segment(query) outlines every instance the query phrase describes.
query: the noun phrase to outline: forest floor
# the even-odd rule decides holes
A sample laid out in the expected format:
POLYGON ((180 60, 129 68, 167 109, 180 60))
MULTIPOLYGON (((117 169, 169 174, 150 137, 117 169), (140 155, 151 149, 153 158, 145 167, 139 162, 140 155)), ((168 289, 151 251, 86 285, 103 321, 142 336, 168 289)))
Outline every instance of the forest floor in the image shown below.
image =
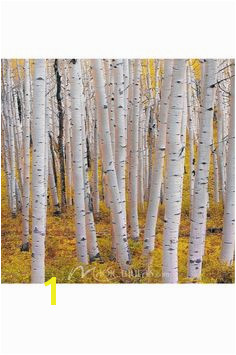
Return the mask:
MULTIPOLYGON (((160 206, 157 228, 156 243, 152 258, 152 262, 147 272, 144 267, 145 262, 142 256, 143 239, 146 211, 147 206, 145 205, 143 211, 139 211, 140 233, 140 241, 134 242, 129 237, 129 243, 132 260, 129 272, 121 272, 116 262, 110 260, 111 248, 111 230, 109 212, 103 200, 100 204, 100 216, 96 224, 97 239, 103 263, 94 262, 84 268, 78 262, 76 255, 74 208, 69 206, 66 212, 58 216, 54 216, 51 203, 48 209, 47 216, 46 257, 45 256, 46 270, 45 280, 55 276, 58 283, 162 283, 162 248, 164 205, 160 206)), ((184 178, 183 196, 181 220, 178 248, 179 270, 179 283, 234 283, 234 265, 228 266, 219 261, 221 245, 223 221, 223 207, 221 202, 217 204, 213 201, 214 185, 212 163, 209 180, 209 204, 206 241, 201 280, 197 281, 187 278, 187 265, 190 228, 189 207, 190 203, 189 190, 189 180, 188 153, 187 151, 186 164, 186 172, 184 178), (215 233, 210 232, 210 228, 216 228, 215 233)), ((16 218, 12 218, 8 205, 5 174, 2 168, 1 219, 1 277, 2 283, 30 283, 31 252, 20 252, 22 229, 22 217, 20 213, 16 218)))

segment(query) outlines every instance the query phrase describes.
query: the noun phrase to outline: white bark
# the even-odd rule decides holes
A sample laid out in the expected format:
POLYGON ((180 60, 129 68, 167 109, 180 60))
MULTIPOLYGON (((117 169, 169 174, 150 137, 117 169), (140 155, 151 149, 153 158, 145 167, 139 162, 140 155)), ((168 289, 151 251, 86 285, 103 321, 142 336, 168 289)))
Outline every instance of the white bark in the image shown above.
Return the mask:
POLYGON ((217 104, 217 137, 218 143, 217 152, 219 168, 220 185, 220 189, 221 195, 224 201, 225 187, 225 162, 224 141, 225 140, 224 133, 224 124, 225 116, 223 108, 222 99, 222 93, 220 89, 218 88, 217 92, 218 96, 217 104))
POLYGON ((161 96, 160 111, 157 138, 154 167, 152 173, 149 202, 148 207, 145 227, 144 238, 144 253, 146 255, 154 250, 155 240, 155 234, 158 211, 160 201, 161 187, 163 172, 165 154, 166 144, 166 133, 168 110, 169 104, 168 106, 172 79, 173 64, 173 60, 168 59, 164 61, 164 79, 163 86, 161 90, 162 94, 161 96))
POLYGON ((25 104, 24 116, 23 133, 23 138, 24 160, 24 169, 23 198, 22 212, 23 222, 22 250, 28 250, 29 248, 28 242, 29 234, 29 215, 30 193, 30 73, 29 60, 26 59, 24 68, 25 70, 25 77, 24 81, 25 97, 24 96, 25 104))
POLYGON ((223 235, 221 255, 220 257, 223 262, 230 264, 233 262, 234 255, 235 241, 235 90, 234 61, 233 66, 231 82, 231 86, 230 105, 231 109, 230 116, 230 122, 228 140, 228 148, 227 161, 226 174, 227 172, 226 181, 225 203, 224 210, 224 218, 223 235))
POLYGON ((217 204, 219 201, 219 174, 218 163, 216 149, 213 141, 211 146, 211 150, 213 159, 214 179, 214 199, 217 204))
POLYGON ((124 221, 126 227, 126 194, 125 190, 126 184, 125 185, 126 162, 126 125, 124 111, 124 94, 123 59, 116 59, 114 65, 115 91, 115 101, 116 127, 116 145, 115 154, 116 170, 118 186, 120 193, 121 204, 124 221))
POLYGON ((109 188, 111 199, 110 207, 111 207, 114 218, 114 222, 116 247, 118 255, 118 260, 119 264, 122 269, 127 270, 129 265, 129 253, 128 246, 127 235, 125 231, 125 225, 122 213, 122 209, 119 189, 117 179, 112 151, 112 147, 109 123, 108 108, 105 90, 105 86, 102 60, 93 60, 94 72, 94 78, 96 90, 98 110, 100 114, 99 120, 100 138, 103 142, 103 150, 102 155, 103 159, 104 173, 107 175, 109 188))
POLYGON ((139 239, 139 233, 138 210, 138 133, 139 121, 140 107, 139 109, 140 101, 140 83, 141 67, 140 60, 136 59, 133 64, 134 66, 134 79, 133 83, 134 87, 133 92, 133 116, 131 130, 130 161, 130 167, 129 171, 130 181, 130 213, 131 235, 132 239, 137 240, 139 239))
POLYGON ((93 169, 93 207, 95 218, 97 218, 99 214, 99 205, 100 201, 99 196, 99 186, 98 167, 99 169, 98 160, 98 154, 99 150, 98 143, 98 126, 97 128, 98 123, 97 119, 97 115, 95 115, 94 128, 94 150, 93 169))
POLYGON ((46 223, 45 184, 44 180, 45 156, 45 78, 45 60, 41 59, 37 59, 35 62, 34 83, 34 108, 32 126, 33 152, 32 155, 32 233, 32 259, 31 282, 34 283, 43 283, 45 276, 45 267, 44 263, 45 257, 45 243, 46 223))
POLYGON ((191 79, 191 68, 192 67, 188 66, 187 75, 187 97, 188 117, 189 138, 189 148, 190 154, 189 152, 190 178, 190 218, 193 204, 194 189, 195 171, 195 164, 194 143, 194 108, 192 96, 191 79))
POLYGON ((73 172, 74 194, 75 211, 76 233, 76 238, 77 254, 79 261, 85 264, 88 264, 87 242, 86 233, 85 204, 85 191, 83 169, 82 133, 82 115, 83 117, 82 108, 82 87, 81 66, 79 60, 73 60, 70 61, 71 98, 72 131, 72 148, 73 172))
POLYGON ((188 267, 188 276, 191 278, 200 278, 202 265, 202 253, 204 249, 204 245, 206 229, 207 208, 208 198, 208 181, 210 157, 210 146, 212 142, 212 125, 214 109, 216 76, 216 60, 206 60, 205 65, 205 76, 202 99, 202 109, 200 115, 200 128, 199 139, 198 160, 197 164, 194 188, 194 201, 192 211, 190 233, 189 258, 188 267))
POLYGON ((71 116, 69 104, 69 100, 70 86, 69 82, 67 82, 67 77, 68 73, 67 69, 66 60, 64 60, 64 66, 63 75, 65 88, 64 92, 65 100, 64 98, 65 110, 65 142, 66 164, 66 178, 67 182, 66 193, 66 200, 68 205, 71 206, 72 204, 72 172, 71 151, 71 137, 70 139, 71 133, 71 116))
POLYGON ((83 163, 83 167, 84 181, 85 191, 84 191, 86 218, 86 225, 87 245, 88 249, 89 261, 92 262, 100 258, 99 250, 98 248, 96 234, 94 219, 92 202, 90 189, 90 185, 88 177, 88 171, 87 148, 86 142, 85 123, 85 109, 83 104, 84 98, 82 100, 82 112, 81 116, 82 120, 81 125, 82 123, 82 143, 83 163))
POLYGON ((174 283, 178 282, 178 255, 177 251, 178 247, 178 239, 181 214, 182 195, 183 175, 184 171, 183 167, 184 151, 181 139, 181 130, 184 112, 185 79, 186 68, 185 59, 174 60, 172 86, 171 90, 167 126, 167 148, 168 152, 167 159, 166 180, 165 199, 165 218, 163 242, 163 282, 168 283, 174 283))
POLYGON ((7 108, 9 127, 9 133, 10 149, 10 153, 11 183, 11 206, 12 216, 15 217, 17 212, 16 199, 16 187, 15 178, 16 180, 15 173, 16 164, 15 159, 15 142, 14 137, 13 120, 13 116, 11 104, 11 85, 10 70, 11 72, 10 65, 10 61, 8 61, 7 64, 7 108))

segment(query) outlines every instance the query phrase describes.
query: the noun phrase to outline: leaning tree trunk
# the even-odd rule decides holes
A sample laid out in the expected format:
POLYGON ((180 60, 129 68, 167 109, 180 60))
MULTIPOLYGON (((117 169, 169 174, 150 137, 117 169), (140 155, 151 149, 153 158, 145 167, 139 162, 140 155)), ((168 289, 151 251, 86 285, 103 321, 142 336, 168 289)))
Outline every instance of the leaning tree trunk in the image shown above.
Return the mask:
POLYGON ((72 152, 73 170, 74 196, 75 210, 76 228, 77 254, 79 261, 85 264, 88 264, 87 240, 86 235, 85 201, 85 187, 84 182, 83 161, 82 138, 82 83, 81 66, 79 60, 72 59, 70 62, 71 93, 71 108, 72 130, 72 152))
POLYGON ((163 244, 163 281, 167 283, 178 283, 178 239, 181 214, 182 196, 182 192, 184 168, 183 160, 184 158, 184 144, 181 138, 181 131, 184 118, 185 88, 186 68, 185 59, 175 60, 173 68, 173 78, 171 91, 167 124, 167 148, 168 152, 167 159, 166 184, 165 195, 165 212, 163 244))
POLYGON ((212 128, 215 96, 216 74, 216 60, 206 60, 205 65, 205 79, 204 81, 202 107, 199 120, 200 120, 199 145, 198 152, 198 157, 194 188, 194 200, 192 210, 190 233, 189 258, 188 265, 188 276, 191 278, 200 278, 202 266, 203 245, 205 240, 206 226, 208 195, 208 182, 210 158, 210 148, 212 141, 212 128))
POLYGON ((230 119, 229 133, 228 138, 228 147, 226 173, 226 186, 225 197, 224 216, 223 237, 221 254, 220 259, 230 265, 233 261, 234 254, 235 232, 235 80, 234 61, 233 63, 233 69, 231 75, 231 87, 230 102, 231 106, 230 119))
POLYGON ((46 222, 46 212, 45 195, 46 193, 44 179, 45 155, 45 67, 46 69, 45 60, 41 59, 37 59, 35 62, 34 85, 34 110, 32 125, 33 152, 32 153, 32 229, 32 259, 31 282, 34 283, 43 283, 45 276, 45 267, 44 263, 45 259, 45 244, 46 222))
POLYGON ((23 180, 24 178, 23 187, 23 203, 22 207, 23 227, 22 243, 21 250, 24 251, 29 251, 29 215, 30 193, 30 73, 29 60, 25 60, 25 86, 24 90, 25 98, 24 121, 23 126, 23 139, 24 161, 24 167, 23 180))
POLYGON ((49 186, 51 193, 54 211, 54 215, 59 215, 60 213, 60 207, 58 198, 56 181, 54 173, 53 165, 52 152, 52 148, 50 143, 48 146, 48 178, 49 186))

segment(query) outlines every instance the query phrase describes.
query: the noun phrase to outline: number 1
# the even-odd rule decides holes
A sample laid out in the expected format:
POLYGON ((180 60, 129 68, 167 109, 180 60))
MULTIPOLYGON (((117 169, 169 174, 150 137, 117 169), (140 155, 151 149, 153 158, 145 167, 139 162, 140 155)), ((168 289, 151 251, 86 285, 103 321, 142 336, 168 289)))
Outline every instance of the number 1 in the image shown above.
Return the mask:
POLYGON ((56 305, 56 277, 53 277, 50 279, 46 282, 45 281, 45 286, 51 285, 51 305, 56 305))

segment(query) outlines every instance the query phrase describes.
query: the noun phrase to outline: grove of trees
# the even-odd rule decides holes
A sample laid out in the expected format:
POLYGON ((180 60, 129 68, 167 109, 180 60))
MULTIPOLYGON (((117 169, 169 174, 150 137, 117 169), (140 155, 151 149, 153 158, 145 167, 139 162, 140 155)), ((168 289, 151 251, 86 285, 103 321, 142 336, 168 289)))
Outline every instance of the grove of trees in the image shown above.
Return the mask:
MULTIPOLYGON (((142 272, 147 273, 157 264, 156 253, 161 251, 158 260, 161 270, 161 280, 165 283, 179 283, 179 268, 185 265, 187 282, 200 282, 205 267, 211 267, 204 257, 212 252, 205 245, 211 234, 217 233, 217 240, 220 250, 217 257, 225 272, 234 265, 235 198, 235 64, 233 59, 47 59, 24 60, 3 59, 1 63, 2 83, 1 110, 2 166, 6 190, 8 225, 20 221, 21 234, 17 236, 19 246, 14 247, 15 253, 31 255, 31 283, 43 283, 45 279, 46 257, 49 219, 66 223, 73 217, 73 237, 78 264, 86 268, 92 265, 113 265, 124 273, 134 269, 133 260, 138 257, 142 262, 142 272), (179 255, 179 242, 183 225, 187 232, 184 237, 187 242, 184 262, 179 255), (208 225, 208 221, 218 208, 221 226, 208 225), (100 228, 97 232, 98 224, 104 220, 109 225, 110 233, 100 228), (105 244, 109 254, 109 259, 103 252, 105 244)), ((5 224, 2 242, 12 243, 5 224)), ((3 258, 3 272, 8 253, 3 258)))

